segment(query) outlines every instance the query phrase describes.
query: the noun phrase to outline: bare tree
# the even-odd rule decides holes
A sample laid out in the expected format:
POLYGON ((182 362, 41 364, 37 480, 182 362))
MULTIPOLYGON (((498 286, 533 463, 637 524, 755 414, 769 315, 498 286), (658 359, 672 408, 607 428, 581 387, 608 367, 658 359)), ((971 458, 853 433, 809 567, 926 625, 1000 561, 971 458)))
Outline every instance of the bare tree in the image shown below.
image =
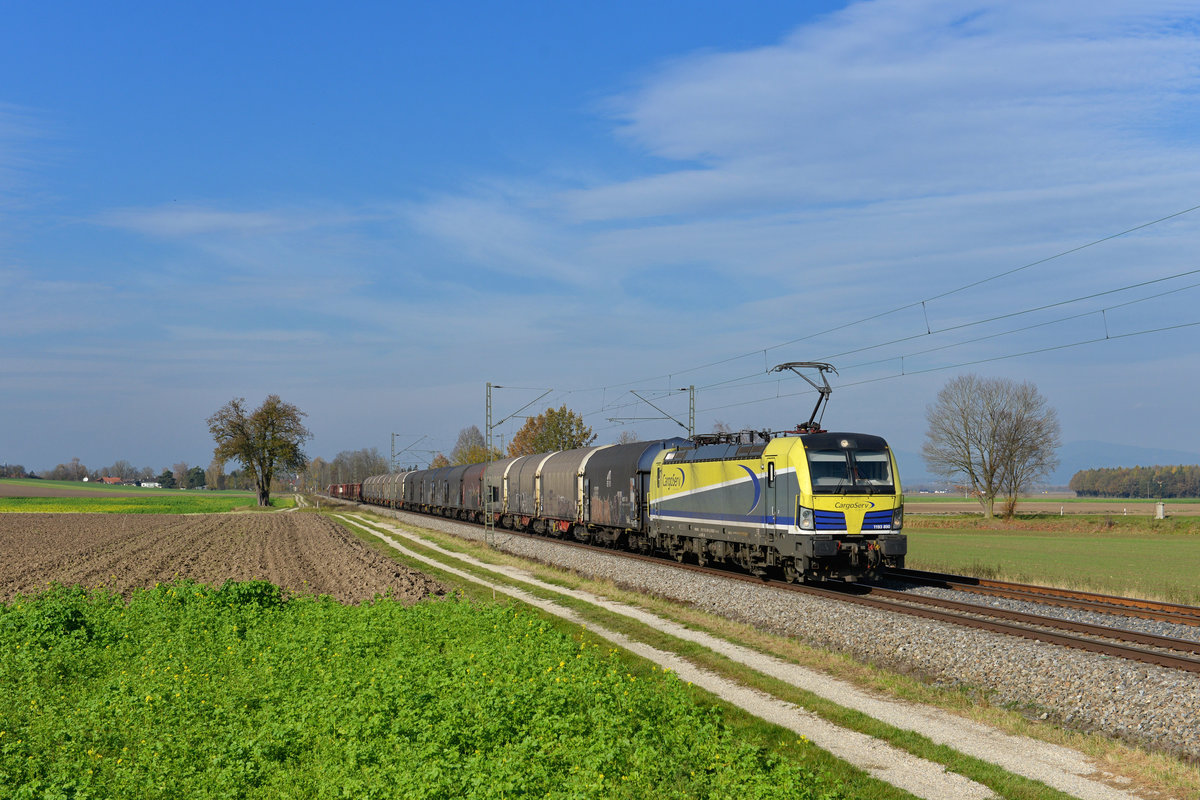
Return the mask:
POLYGON ((308 460, 300 447, 312 435, 302 424, 303 413, 296 406, 282 401, 278 395, 269 395, 261 406, 247 414, 244 398, 234 398, 206 421, 217 445, 213 457, 222 460, 237 459, 256 487, 259 506, 270 506, 270 490, 276 470, 302 470, 308 460))
POLYGON ((316 457, 310 461, 306 468, 306 489, 321 491, 328 485, 333 482, 332 477, 332 472, 330 464, 321 457, 316 457))
POLYGON ((637 442, 639 439, 637 432, 630 430, 623 430, 617 439, 616 444, 628 444, 637 442))
POLYGON ((190 488, 188 484, 188 474, 190 467, 187 462, 178 462, 172 466, 171 470, 176 484, 179 488, 190 488))
POLYGON ((69 481, 82 481, 84 477, 90 475, 87 467, 83 465, 78 457, 74 457, 68 464, 59 464, 49 473, 47 477, 52 480, 69 481))
POLYGON ((1005 470, 1001 476, 1000 488, 1005 501, 1003 513, 1007 518, 1013 515, 1019 493, 1033 488, 1035 483, 1049 475, 1058 465, 1057 451, 1061 444, 1061 429, 1055 409, 1051 408, 1032 383, 1014 385, 1008 401, 1011 418, 1003 444, 1005 470))
POLYGON ((992 518, 996 496, 1006 497, 1004 514, 1012 515, 1018 494, 1057 467, 1056 452, 1061 443, 1057 414, 1031 383, 1018 383, 1005 379, 986 379, 970 374, 951 379, 941 390, 935 403, 927 408, 928 429, 923 449, 924 460, 932 472, 950 478, 961 476, 979 501, 986 519, 992 518))
POLYGON ((365 448, 355 451, 342 451, 334 459, 331 465, 334 474, 338 476, 338 483, 358 483, 370 476, 389 472, 389 465, 387 459, 378 452, 377 448, 365 448))
POLYGON ((100 470, 100 477, 117 477, 124 481, 131 481, 137 478, 138 472, 136 468, 129 462, 125 460, 119 460, 112 465, 100 470))
POLYGON ((226 477, 224 471, 224 463, 221 459, 214 458, 205 472, 205 484, 211 490, 225 490, 226 477))
POLYGON ((493 446, 489 454, 483 435, 477 426, 472 425, 466 428, 461 429, 456 444, 449 457, 450 464, 457 465, 480 463, 504 458, 503 452, 493 446))

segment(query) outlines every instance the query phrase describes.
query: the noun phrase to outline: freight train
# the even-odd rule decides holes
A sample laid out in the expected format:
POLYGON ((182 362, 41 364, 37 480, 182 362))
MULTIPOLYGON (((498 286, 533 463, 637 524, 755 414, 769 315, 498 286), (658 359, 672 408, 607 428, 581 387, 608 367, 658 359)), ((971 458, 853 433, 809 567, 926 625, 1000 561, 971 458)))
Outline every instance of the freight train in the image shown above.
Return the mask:
POLYGON ((498 527, 709 564, 730 565, 764 577, 777 576, 793 581, 870 578, 880 567, 903 567, 907 546, 903 528, 903 498, 894 455, 883 438, 871 434, 824 432, 811 422, 787 433, 744 432, 580 448, 480 463, 373 476, 358 484, 336 484, 327 490, 334 497, 479 523, 489 522, 498 527))

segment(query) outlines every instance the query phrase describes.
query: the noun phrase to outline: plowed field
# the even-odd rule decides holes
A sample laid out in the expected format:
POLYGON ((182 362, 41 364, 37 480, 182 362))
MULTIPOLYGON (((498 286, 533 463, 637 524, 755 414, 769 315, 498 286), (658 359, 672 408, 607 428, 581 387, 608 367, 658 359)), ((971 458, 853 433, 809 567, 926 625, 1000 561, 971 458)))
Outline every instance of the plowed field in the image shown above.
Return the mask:
POLYGON ((446 590, 433 579, 394 562, 371 549, 337 525, 320 516, 304 513, 276 513, 185 515, 44 514, 0 514, 0 600, 8 601, 18 594, 35 594, 54 582, 112 589, 127 596, 136 588, 184 578, 216 586, 227 580, 266 579, 296 594, 328 595, 342 602, 357 603, 388 592, 403 602, 414 602, 432 594, 442 595, 446 590))

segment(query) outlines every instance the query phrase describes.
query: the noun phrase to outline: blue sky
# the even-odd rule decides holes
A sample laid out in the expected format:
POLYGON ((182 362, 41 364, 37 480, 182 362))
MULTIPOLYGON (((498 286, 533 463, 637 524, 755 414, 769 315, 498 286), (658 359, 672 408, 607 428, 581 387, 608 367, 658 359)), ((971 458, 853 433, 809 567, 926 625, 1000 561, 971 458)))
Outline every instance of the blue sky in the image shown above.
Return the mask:
MULTIPOLYGON (((493 382, 496 420, 554 389, 530 411, 563 403, 583 413, 604 442, 632 429, 645 439, 681 432, 629 390, 686 421, 686 386, 695 384, 697 427, 783 429, 807 418, 815 399, 798 378, 764 374, 780 361, 829 360, 839 368, 826 426, 882 434, 901 450, 920 451, 927 407, 947 380, 963 372, 1033 381, 1061 415, 1064 438, 1199 452, 1200 314, 1200 49, 1200 15, 1189 2, 985 3, 915 0, 850 3, 228 3, 8 3, 0 13, 0 426, 0 460, 42 470, 76 456, 95 469, 122 459, 157 469, 181 461, 207 465, 213 446, 204 420, 230 398, 278 394, 308 413, 311 456, 423 439, 417 449, 450 449, 461 427, 484 424, 485 383, 493 382)), ((519 418, 496 430, 511 438, 519 418)))

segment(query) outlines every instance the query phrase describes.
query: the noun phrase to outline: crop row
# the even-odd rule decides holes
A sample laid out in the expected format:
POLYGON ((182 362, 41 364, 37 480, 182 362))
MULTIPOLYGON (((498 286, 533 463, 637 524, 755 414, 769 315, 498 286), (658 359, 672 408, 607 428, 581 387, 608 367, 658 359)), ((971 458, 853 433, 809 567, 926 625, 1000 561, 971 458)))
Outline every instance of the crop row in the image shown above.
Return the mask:
POLYGON ((737 739, 715 710, 696 703, 686 685, 670 674, 633 675, 614 652, 550 627, 535 612, 454 599, 406 607, 386 599, 349 607, 325 598, 284 598, 277 586, 265 582, 227 583, 219 589, 184 582, 136 593, 128 602, 107 592, 59 587, 0 606, 0 681, 6 701, 0 709, 0 795, 18 797, 519 797, 837 797, 836 782, 803 766, 802 753, 786 758, 737 739))

